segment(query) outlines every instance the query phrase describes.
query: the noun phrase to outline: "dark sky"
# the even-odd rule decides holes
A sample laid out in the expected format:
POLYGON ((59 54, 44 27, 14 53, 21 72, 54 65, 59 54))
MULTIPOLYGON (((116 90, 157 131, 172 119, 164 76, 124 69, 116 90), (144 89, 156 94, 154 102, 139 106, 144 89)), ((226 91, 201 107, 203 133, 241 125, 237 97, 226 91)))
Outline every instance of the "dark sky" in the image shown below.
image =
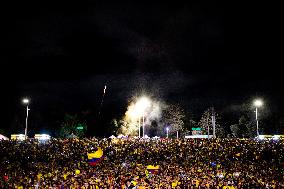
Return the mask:
POLYGON ((272 49, 268 45, 272 39, 268 36, 269 21, 264 20, 263 25, 259 24, 261 17, 256 16, 247 20, 237 15, 231 16, 230 11, 220 1, 177 3, 136 3, 132 2, 118 3, 89 1, 60 4, 47 1, 39 3, 25 3, 14 5, 7 5, 2 29, 6 32, 2 37, 2 45, 5 59, 1 62, 1 82, 2 109, 5 109, 5 114, 2 118, 4 128, 23 122, 24 107, 21 103, 21 98, 27 96, 31 98, 31 124, 47 129, 57 124, 64 113, 90 112, 94 119, 99 106, 104 85, 108 86, 103 108, 103 113, 106 122, 112 118, 123 114, 130 98, 142 92, 149 94, 156 98, 168 102, 181 103, 185 108, 198 115, 208 107, 214 105, 221 111, 239 111, 230 107, 237 107, 257 96, 263 97, 273 113, 282 115, 281 104, 281 98, 283 94, 281 90, 281 71, 274 59, 272 49))

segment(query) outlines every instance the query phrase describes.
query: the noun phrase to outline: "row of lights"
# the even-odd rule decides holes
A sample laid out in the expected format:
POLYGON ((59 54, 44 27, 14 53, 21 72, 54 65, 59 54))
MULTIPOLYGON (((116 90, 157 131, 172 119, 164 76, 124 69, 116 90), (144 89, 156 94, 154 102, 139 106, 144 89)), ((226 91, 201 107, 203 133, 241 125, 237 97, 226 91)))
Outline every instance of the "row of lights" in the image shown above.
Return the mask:
MULTIPOLYGON (((47 140, 51 139, 51 136, 47 134, 35 134, 34 139, 41 140, 39 141, 43 140, 47 140)), ((18 140, 20 141, 25 140, 25 135, 23 134, 12 134, 11 137, 12 140, 18 140)))
MULTIPOLYGON (((258 108, 262 106, 263 105, 263 101, 259 99, 256 99, 254 102, 256 117, 256 125, 257 135, 259 138, 259 131, 258 114, 258 108)), ((28 106, 30 101, 28 98, 24 98, 22 101, 26 106, 26 118, 25 135, 25 139, 27 139, 27 135, 28 121, 28 114, 29 110, 30 110, 28 106)), ((144 112, 146 108, 145 104, 147 104, 148 106, 149 102, 148 99, 144 97, 140 100, 141 102, 141 107, 144 117, 144 112), (147 102, 147 103, 144 102, 148 101, 147 102)), ((167 139, 168 137, 169 127, 166 128, 167 134, 167 139)), ((144 135, 144 123, 143 124, 143 137, 144 135)), ((140 133, 140 124, 139 126, 139 135, 140 133)), ((144 122, 144 118, 143 117, 143 122, 144 122)))
POLYGON ((284 136, 282 135, 272 135, 274 136, 268 135, 259 135, 258 139, 263 140, 263 139, 267 139, 278 140, 284 136))

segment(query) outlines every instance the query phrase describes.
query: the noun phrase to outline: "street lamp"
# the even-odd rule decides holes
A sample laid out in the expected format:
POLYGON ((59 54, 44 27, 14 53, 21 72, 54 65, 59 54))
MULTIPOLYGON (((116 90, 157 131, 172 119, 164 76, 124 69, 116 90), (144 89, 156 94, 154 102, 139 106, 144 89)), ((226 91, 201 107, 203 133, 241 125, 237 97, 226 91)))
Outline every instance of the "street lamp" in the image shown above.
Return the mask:
POLYGON ((177 132, 177 140, 179 138, 178 131, 177 132))
POLYGON ((141 120, 139 116, 139 124, 138 122, 139 126, 139 131, 138 129, 139 135, 139 139, 141 136, 140 132, 141 128, 141 120))
POLYGON ((262 106, 263 104, 262 100, 258 99, 257 98, 254 102, 254 105, 256 109, 255 108, 256 118, 256 125, 257 133, 257 137, 259 137, 259 130, 258 115, 258 108, 262 106))
POLYGON ((166 128, 167 134, 167 139, 168 137, 169 127, 166 128))
POLYGON ((26 98, 21 101, 25 104, 26 104, 26 119, 25 134, 25 139, 27 139, 27 128, 28 124, 27 126, 28 122, 28 112, 30 109, 28 107, 29 103, 29 99, 26 98))

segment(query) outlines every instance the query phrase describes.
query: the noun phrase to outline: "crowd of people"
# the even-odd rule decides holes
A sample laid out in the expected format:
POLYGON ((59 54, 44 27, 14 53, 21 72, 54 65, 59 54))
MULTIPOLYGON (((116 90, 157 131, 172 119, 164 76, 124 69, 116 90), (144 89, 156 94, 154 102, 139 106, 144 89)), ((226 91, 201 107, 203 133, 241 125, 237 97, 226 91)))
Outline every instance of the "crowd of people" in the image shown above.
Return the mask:
POLYGON ((124 139, 52 139, 48 141, 28 140, 24 141, 6 140, 0 141, 0 188, 28 189, 32 188, 49 189, 127 189, 131 188, 140 189, 164 189, 175 188, 179 189, 204 188, 256 188, 284 188, 284 140, 228 139, 138 139, 131 138, 124 139), (92 167, 88 162, 87 153, 96 151, 99 146, 103 151, 103 155, 98 163, 92 167), (148 164, 159 168, 154 171, 147 170, 148 164))

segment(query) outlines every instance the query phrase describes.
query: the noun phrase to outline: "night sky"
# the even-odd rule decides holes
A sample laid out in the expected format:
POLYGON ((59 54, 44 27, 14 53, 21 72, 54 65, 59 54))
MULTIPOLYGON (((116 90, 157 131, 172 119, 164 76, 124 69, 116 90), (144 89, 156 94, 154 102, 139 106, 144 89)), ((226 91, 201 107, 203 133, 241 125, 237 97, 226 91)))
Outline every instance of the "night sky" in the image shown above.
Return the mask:
POLYGON ((213 105, 219 111, 227 115, 226 122, 235 123, 238 119, 237 115, 243 104, 251 103, 253 98, 260 97, 265 101, 266 109, 271 117, 276 117, 279 121, 283 113, 281 107, 283 103, 281 97, 283 96, 281 80, 282 76, 280 66, 277 66, 273 50, 269 44, 273 37, 268 28, 272 25, 266 20, 259 24, 262 17, 256 17, 245 19, 236 15, 231 17, 224 5, 220 1, 177 3, 136 3, 132 2, 118 3, 89 1, 61 4, 46 1, 40 3, 36 2, 13 5, 7 5, 2 25, 5 35, 1 35, 3 58, 1 65, 1 108, 4 113, 1 116, 1 129, 16 128, 23 133, 24 128, 25 108, 21 102, 22 97, 28 96, 31 100, 30 128, 39 131, 53 132, 63 118, 64 113, 74 114, 79 113, 85 115, 98 135, 104 135, 106 131, 103 127, 109 123, 112 118, 121 116, 125 111, 128 103, 132 96, 144 93, 162 101, 181 104, 184 108, 198 119, 203 111, 213 105), (108 87, 104 101, 101 120, 98 121, 97 115, 104 86, 108 87))

